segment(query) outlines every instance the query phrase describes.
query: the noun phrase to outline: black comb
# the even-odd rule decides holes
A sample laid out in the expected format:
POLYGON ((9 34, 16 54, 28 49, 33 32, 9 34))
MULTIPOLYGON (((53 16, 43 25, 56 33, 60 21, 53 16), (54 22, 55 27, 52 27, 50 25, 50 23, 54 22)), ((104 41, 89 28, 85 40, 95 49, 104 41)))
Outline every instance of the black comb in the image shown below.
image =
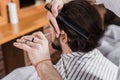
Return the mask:
MULTIPOLYGON (((60 12, 58 16, 57 17, 57 18, 67 25, 68 27, 69 25, 69 29, 70 28, 76 32, 83 37, 83 38, 88 39, 90 38, 90 34, 86 31, 84 29, 80 28, 81 27, 77 24, 71 19, 65 15, 61 12, 60 12)), ((51 12, 51 7, 53 7, 49 4, 46 4, 45 7, 47 10, 51 12)))

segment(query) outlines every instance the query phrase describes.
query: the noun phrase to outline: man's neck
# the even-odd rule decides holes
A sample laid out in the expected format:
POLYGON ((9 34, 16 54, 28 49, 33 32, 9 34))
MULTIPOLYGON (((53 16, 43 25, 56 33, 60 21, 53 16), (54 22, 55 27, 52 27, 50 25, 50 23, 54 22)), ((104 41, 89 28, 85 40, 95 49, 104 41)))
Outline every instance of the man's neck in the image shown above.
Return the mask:
POLYGON ((62 49, 62 53, 65 54, 71 53, 72 51, 68 46, 64 46, 62 49))

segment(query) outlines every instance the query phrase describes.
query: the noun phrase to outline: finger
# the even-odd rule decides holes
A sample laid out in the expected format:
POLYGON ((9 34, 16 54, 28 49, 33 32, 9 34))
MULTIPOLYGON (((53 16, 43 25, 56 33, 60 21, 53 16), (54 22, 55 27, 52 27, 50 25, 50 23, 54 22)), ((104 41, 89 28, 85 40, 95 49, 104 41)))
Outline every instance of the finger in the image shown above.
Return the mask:
POLYGON ((59 12, 59 10, 61 10, 64 4, 63 0, 55 0, 52 2, 52 6, 51 10, 52 8, 52 13, 54 17, 57 17, 59 12))
POLYGON ((13 45, 18 48, 23 50, 28 51, 31 49, 28 45, 20 43, 14 42, 13 45))
MULTIPOLYGON (((54 26, 50 20, 49 19, 49 24, 48 24, 52 29, 52 31, 55 31, 57 33, 54 26)), ((49 17, 50 16, 49 13, 49 11, 47 15, 49 17)))
POLYGON ((53 0, 52 4, 52 8, 50 9, 52 9, 52 13, 54 16, 55 17, 59 16, 58 15, 58 9, 57 8, 58 4, 56 4, 56 0, 53 0))
POLYGON ((34 36, 38 38, 38 39, 47 40, 45 36, 42 32, 38 31, 40 32, 36 32, 32 34, 34 36))
POLYGON ((35 37, 32 35, 27 35, 29 36, 24 36, 20 39, 24 40, 33 41, 31 40, 35 37))
POLYGON ((61 5, 60 5, 58 6, 58 10, 60 10, 64 7, 61 5))
POLYGON ((60 30, 57 23, 56 19, 53 17, 51 13, 48 13, 49 19, 53 25, 53 26, 55 30, 55 32, 57 32, 58 37, 60 33, 60 30))
POLYGON ((22 39, 17 39, 16 41, 19 43, 25 43, 26 40, 22 39))
POLYGON ((26 45, 31 47, 35 47, 37 43, 35 43, 30 41, 26 41, 25 45, 26 43, 26 45))
POLYGON ((36 43, 42 44, 42 41, 44 40, 37 38, 39 37, 34 37, 34 38, 33 42, 36 43))

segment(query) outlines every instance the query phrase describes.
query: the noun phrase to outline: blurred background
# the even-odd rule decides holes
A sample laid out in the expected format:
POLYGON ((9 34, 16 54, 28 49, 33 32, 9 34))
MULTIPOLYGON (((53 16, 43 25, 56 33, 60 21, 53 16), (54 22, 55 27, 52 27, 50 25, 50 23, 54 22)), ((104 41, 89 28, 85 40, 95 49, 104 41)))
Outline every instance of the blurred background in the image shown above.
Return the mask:
MULTIPOLYGON (((48 24, 49 22, 47 16, 47 11, 44 7, 46 3, 50 2, 50 0, 0 0, 0 79, 2 78, 17 68, 23 67, 26 66, 31 65, 31 64, 27 55, 26 52, 16 48, 13 45, 13 41, 14 43, 16 39, 21 37, 22 36, 30 34, 37 31, 41 31, 45 34, 47 39, 48 39, 49 43, 51 56, 52 58, 53 64, 56 64, 60 57, 60 52, 56 51, 51 47, 51 42, 53 34, 54 36, 54 32, 53 30, 48 24), (7 5, 10 4, 12 5, 7 5)), ((98 11, 100 13, 103 23, 103 30, 105 30, 105 33, 103 37, 100 41, 100 45, 101 44, 98 48, 103 54, 103 55, 116 65, 118 66, 119 65, 120 49, 120 36, 119 38, 120 32, 120 18, 118 18, 115 14, 110 11, 106 9, 105 9, 103 5, 93 5, 98 11)))

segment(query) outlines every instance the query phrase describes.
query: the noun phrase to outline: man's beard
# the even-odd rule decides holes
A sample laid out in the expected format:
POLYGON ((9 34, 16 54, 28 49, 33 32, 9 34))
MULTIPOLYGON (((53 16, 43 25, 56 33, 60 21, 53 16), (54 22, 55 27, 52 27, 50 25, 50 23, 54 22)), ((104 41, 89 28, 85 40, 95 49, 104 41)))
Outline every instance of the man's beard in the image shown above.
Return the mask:
POLYGON ((59 38, 55 38, 53 42, 52 43, 52 48, 53 48, 59 51, 62 51, 62 48, 60 43, 60 39, 59 38))

